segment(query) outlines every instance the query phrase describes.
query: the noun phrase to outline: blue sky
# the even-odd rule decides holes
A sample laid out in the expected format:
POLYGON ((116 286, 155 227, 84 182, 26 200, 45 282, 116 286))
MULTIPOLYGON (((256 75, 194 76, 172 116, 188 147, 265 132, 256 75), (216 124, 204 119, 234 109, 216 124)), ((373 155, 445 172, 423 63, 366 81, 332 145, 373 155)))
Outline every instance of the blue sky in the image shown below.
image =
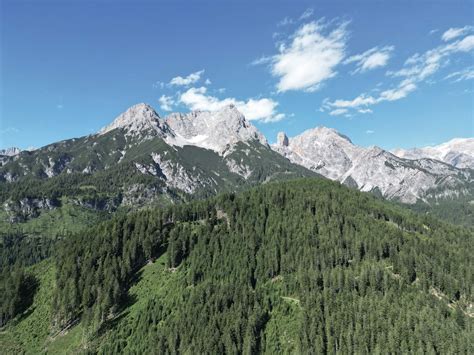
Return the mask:
POLYGON ((377 145, 387 149, 437 144, 455 137, 474 137, 474 1, 466 1, 157 1, 1 1, 0 11, 1 41, 0 146, 39 147, 55 141, 89 134, 98 130, 131 105, 141 102, 150 103, 163 117, 169 110, 216 109, 227 103, 235 103, 272 142, 281 129, 291 136, 320 125, 336 128, 360 145, 377 145))

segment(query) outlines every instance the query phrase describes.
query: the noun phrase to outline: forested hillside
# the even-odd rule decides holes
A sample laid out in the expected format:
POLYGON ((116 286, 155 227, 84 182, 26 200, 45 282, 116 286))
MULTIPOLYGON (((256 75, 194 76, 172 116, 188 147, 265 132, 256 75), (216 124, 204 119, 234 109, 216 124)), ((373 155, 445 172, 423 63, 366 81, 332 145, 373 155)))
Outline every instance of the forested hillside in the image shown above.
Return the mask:
POLYGON ((472 229, 449 225, 426 216, 421 216, 371 196, 322 179, 305 179, 264 185, 239 194, 228 193, 206 200, 119 216, 61 240, 53 258, 24 270, 37 280, 35 300, 24 300, 19 292, 20 305, 34 304, 22 315, 23 309, 10 313, 7 324, 0 336, 0 345, 10 353, 43 351, 60 354, 71 350, 105 354, 124 353, 365 353, 369 352, 472 353, 473 321, 472 229), (38 319, 43 314, 34 338, 27 332, 29 320, 38 319))

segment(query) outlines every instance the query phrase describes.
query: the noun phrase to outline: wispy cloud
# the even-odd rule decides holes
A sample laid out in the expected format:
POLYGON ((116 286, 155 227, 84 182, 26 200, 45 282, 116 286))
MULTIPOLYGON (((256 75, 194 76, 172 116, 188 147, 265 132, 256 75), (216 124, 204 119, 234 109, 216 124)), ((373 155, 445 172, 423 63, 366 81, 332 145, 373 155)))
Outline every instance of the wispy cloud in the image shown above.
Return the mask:
POLYGON ((446 76, 445 79, 453 79, 453 82, 458 82, 466 80, 474 79, 474 65, 463 70, 454 72, 446 76))
MULTIPOLYGON (((322 109, 332 112, 338 109, 351 109, 356 110, 360 113, 366 113, 369 107, 384 102, 396 101, 406 97, 417 89, 422 82, 429 83, 432 79, 430 78, 443 67, 449 64, 451 56, 457 54, 468 53, 474 49, 474 35, 468 35, 463 38, 444 44, 427 51, 422 54, 416 54, 407 59, 400 70, 386 72, 387 76, 394 78, 400 78, 401 81, 396 84, 391 88, 381 91, 376 94, 370 94, 364 93, 351 100, 345 100, 339 99, 332 101, 325 99, 322 105, 322 109)), ((460 80, 466 80, 472 76, 472 70, 468 70, 457 72, 452 74, 451 78, 456 78, 460 80)))
POLYGON ((0 129, 0 134, 3 135, 7 134, 18 133, 19 131, 19 129, 14 127, 6 127, 8 128, 0 129))
POLYGON ((174 99, 170 96, 164 95, 162 95, 158 100, 160 104, 160 108, 165 111, 172 111, 173 107, 173 106, 175 103, 174 99))
POLYGON ((278 92, 284 92, 292 90, 300 90, 312 92, 318 89, 323 82, 337 75, 336 68, 342 61, 344 57, 346 44, 348 36, 347 27, 347 22, 340 23, 335 25, 331 23, 320 20, 320 21, 307 23, 298 28, 295 33, 284 42, 279 45, 278 50, 279 53, 269 57, 262 57, 255 61, 254 64, 269 63, 272 75, 278 78, 277 88, 278 92))
POLYGON ((288 16, 283 19, 279 22, 277 23, 277 27, 282 27, 291 25, 297 23, 298 21, 302 21, 306 20, 312 16, 314 12, 315 11, 311 8, 308 8, 296 19, 289 17, 288 16))
POLYGON ((342 115, 348 113, 348 109, 343 108, 339 108, 334 110, 333 110, 329 112, 330 115, 335 116, 342 115))
POLYGON ((277 26, 280 27, 289 25, 294 23, 294 20, 293 19, 289 17, 285 17, 284 19, 277 23, 277 26))
POLYGON ((389 101, 396 101, 406 97, 409 93, 413 92, 418 87, 413 82, 409 81, 402 81, 396 88, 387 90, 381 92, 378 98, 378 102, 389 101))
POLYGON ((373 130, 366 130, 366 134, 373 134, 376 132, 373 130))
POLYGON ((356 69, 352 72, 353 74, 366 72, 366 71, 386 66, 391 56, 392 51, 394 50, 394 46, 386 46, 381 48, 375 47, 366 51, 363 53, 352 56, 348 58, 344 61, 344 64, 356 63, 356 69))
POLYGON ((172 78, 170 82, 168 83, 172 86, 188 86, 193 84, 199 81, 201 77, 201 76, 204 72, 204 70, 200 70, 190 74, 189 75, 185 77, 179 76, 172 78))
POLYGON ((249 64, 251 65, 259 65, 264 64, 271 63, 273 58, 268 56, 262 56, 254 60, 249 64))
POLYGON ((248 120, 259 120, 265 122, 272 122, 281 120, 286 116, 282 113, 278 113, 276 109, 278 105, 277 101, 267 98, 254 99, 252 98, 245 101, 229 98, 220 99, 214 96, 207 94, 207 87, 192 87, 180 95, 179 101, 191 110, 216 111, 221 109, 226 106, 231 105, 235 105, 239 111, 241 111, 248 120))
POLYGON ((166 84, 164 82, 160 81, 157 81, 153 83, 152 86, 155 89, 162 89, 164 88, 166 84))
POLYGON ((356 109, 360 113, 372 113, 372 110, 367 107, 386 101, 396 101, 405 97, 417 88, 415 84, 407 81, 402 81, 397 87, 380 92, 377 96, 362 94, 351 100, 344 100, 340 99, 333 101, 329 101, 327 98, 323 103, 323 109, 329 109, 331 115, 334 109, 356 109))
POLYGON ((439 46, 433 49, 429 50, 422 54, 416 54, 407 59, 403 68, 397 71, 390 71, 386 74, 393 77, 404 77, 412 81, 417 82, 423 81, 437 72, 441 68, 449 63, 449 58, 452 54, 469 52, 474 49, 474 35, 470 35, 459 40, 439 46))
POLYGON ((465 26, 461 28, 451 28, 444 32, 441 37, 443 41, 448 41, 452 40, 472 31, 473 31, 474 27, 472 26, 465 26))
POLYGON ((308 8, 308 10, 307 8, 299 18, 300 22, 301 21, 305 20, 309 18, 313 15, 314 11, 312 8, 308 8))

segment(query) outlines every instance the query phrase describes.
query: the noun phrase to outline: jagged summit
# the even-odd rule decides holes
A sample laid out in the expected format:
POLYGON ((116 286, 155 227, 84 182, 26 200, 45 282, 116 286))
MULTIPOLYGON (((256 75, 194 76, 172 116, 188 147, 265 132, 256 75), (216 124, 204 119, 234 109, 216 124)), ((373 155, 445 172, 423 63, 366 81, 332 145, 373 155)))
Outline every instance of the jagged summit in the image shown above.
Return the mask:
POLYGON ((11 147, 4 149, 0 149, 0 156, 13 156, 18 155, 21 151, 22 150, 16 147, 11 147))
POLYGON ((350 138, 345 135, 340 133, 336 129, 323 126, 319 126, 305 131, 300 135, 303 135, 307 137, 315 137, 319 139, 331 140, 340 138, 352 144, 352 142, 350 138))
POLYGON ((169 144, 175 146, 191 145, 213 150, 220 154, 232 151, 233 146, 239 142, 257 141, 262 144, 268 146, 267 140, 245 117, 234 105, 228 105, 216 111, 202 111, 198 110, 187 113, 172 113, 162 120, 154 109, 149 105, 142 103, 133 106, 119 116, 109 125, 101 129, 97 134, 102 135, 119 128, 124 129, 127 135, 148 137, 155 136, 161 137, 169 144))
POLYGON ((469 168, 474 169, 474 138, 454 138, 454 139, 436 146, 429 146, 420 148, 406 149, 394 149, 392 153, 402 158, 411 159, 429 158, 439 160, 457 167, 460 168, 469 168))
POLYGON ((141 132, 148 130, 161 131, 163 124, 158 114, 150 105, 144 103, 140 103, 131 107, 121 114, 109 125, 101 129, 98 133, 103 134, 115 129, 120 128, 126 129, 128 133, 135 134, 133 133, 141 132))
MULTIPOLYGON (((340 181, 363 191, 371 191, 378 190, 384 197, 401 200, 403 202, 413 203, 422 198, 431 189, 441 185, 446 188, 445 193, 455 193, 457 184, 470 180, 469 174, 439 161, 428 159, 420 159, 413 161, 401 158, 377 146, 363 147, 353 144, 349 138, 333 129, 324 127, 318 127, 308 130, 295 137, 290 138, 287 145, 283 144, 283 136, 279 135, 278 144, 271 145, 273 149, 292 161, 331 179, 340 181)), ((455 141, 459 144, 459 140, 455 141)))
POLYGON ((360 152, 358 147, 352 144, 351 140, 346 136, 334 129, 321 126, 307 130, 297 136, 288 139, 288 145, 272 145, 273 149, 279 152, 295 163, 302 165, 331 179, 337 179, 352 166, 352 161, 360 152))
POLYGON ((173 113, 166 117, 166 122, 170 128, 175 133, 176 138, 173 143, 176 145, 193 145, 213 150, 222 154, 238 142, 246 142, 254 140, 264 145, 268 145, 266 138, 254 127, 234 105, 228 105, 217 111, 193 111, 187 114, 179 113, 173 113))
POLYGON ((277 136, 277 144, 278 146, 287 147, 289 145, 289 141, 287 136, 285 132, 279 132, 277 136))

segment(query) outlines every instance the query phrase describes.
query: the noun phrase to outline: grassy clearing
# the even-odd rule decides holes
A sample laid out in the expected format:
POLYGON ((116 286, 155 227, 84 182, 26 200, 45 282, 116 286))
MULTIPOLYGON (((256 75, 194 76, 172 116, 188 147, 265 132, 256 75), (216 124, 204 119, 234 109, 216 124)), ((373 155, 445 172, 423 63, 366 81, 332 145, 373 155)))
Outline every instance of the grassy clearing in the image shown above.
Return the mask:
POLYGON ((46 260, 29 268, 29 271, 36 276, 40 284, 34 298, 33 304, 21 315, 11 322, 0 334, 0 347, 2 354, 37 354, 42 352, 50 332, 51 308, 52 290, 53 292, 55 273, 54 266, 51 260, 46 260))
POLYGON ((87 226, 91 226, 105 219, 109 218, 110 215, 106 212, 102 212, 81 207, 63 199, 61 207, 51 210, 42 211, 40 215, 25 222, 10 224, 8 221, 8 215, 2 208, 0 211, 0 230, 6 231, 14 229, 22 232, 28 235, 50 237, 62 236, 71 232, 76 232, 87 226))

